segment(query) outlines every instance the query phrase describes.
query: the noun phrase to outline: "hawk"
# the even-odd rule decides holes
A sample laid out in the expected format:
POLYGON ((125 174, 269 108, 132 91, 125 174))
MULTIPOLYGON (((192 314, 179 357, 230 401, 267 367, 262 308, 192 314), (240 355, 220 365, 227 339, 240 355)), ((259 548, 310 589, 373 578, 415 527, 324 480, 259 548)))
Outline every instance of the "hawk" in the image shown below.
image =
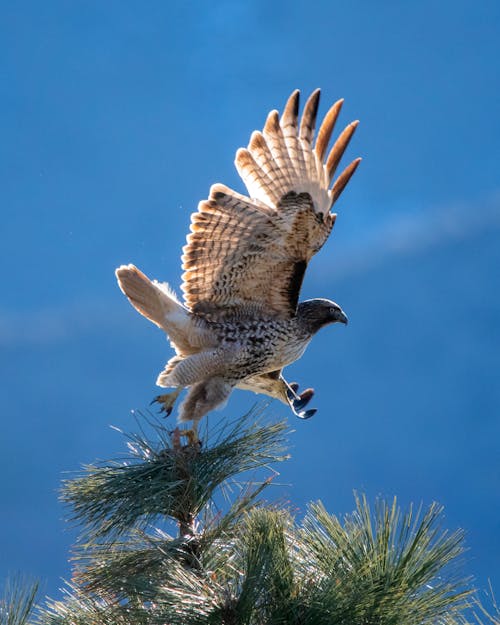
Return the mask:
POLYGON ((139 312, 166 332, 176 353, 158 376, 157 386, 175 388, 174 392, 157 398, 168 415, 180 391, 187 387, 189 391, 179 409, 178 422, 193 421, 191 433, 195 441, 198 421, 210 411, 226 402, 234 388, 263 393, 287 403, 296 415, 308 419, 316 410, 303 410, 313 394, 312 388, 297 395, 297 385, 287 383, 282 374, 284 367, 300 358, 313 336, 326 325, 338 322, 347 324, 347 316, 337 304, 327 299, 315 299, 299 302, 299 295, 307 264, 329 237, 336 219, 332 208, 362 159, 355 159, 333 180, 342 156, 358 124, 355 120, 343 130, 327 154, 328 144, 344 100, 337 101, 327 113, 314 139, 314 132, 320 96, 319 88, 310 95, 299 120, 299 90, 293 91, 281 116, 275 109, 268 116, 262 132, 253 132, 248 147, 237 150, 235 165, 248 191, 247 197, 221 184, 212 185, 208 199, 200 202, 197 211, 192 214, 190 230, 182 257, 184 302, 180 301, 168 285, 150 279, 133 265, 122 265, 116 271, 119 287, 139 312))

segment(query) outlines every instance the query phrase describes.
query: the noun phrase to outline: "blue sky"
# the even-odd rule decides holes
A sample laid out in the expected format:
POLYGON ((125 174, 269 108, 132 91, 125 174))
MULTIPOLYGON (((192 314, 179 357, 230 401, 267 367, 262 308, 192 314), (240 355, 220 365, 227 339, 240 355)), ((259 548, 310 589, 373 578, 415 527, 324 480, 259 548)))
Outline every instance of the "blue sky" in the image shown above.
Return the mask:
MULTIPOLYGON (((500 209, 499 38, 500 4, 487 1, 399 2, 35 2, 1 3, 0 185, 2 220, 0 257, 5 270, 0 309, 0 352, 4 383, 0 389, 5 444, 1 462, 7 513, 0 522, 0 576, 17 569, 45 578, 48 592, 55 593, 61 576, 68 577, 67 554, 75 534, 65 530, 56 490, 62 476, 86 462, 115 455, 123 444, 107 425, 133 427, 129 409, 145 407, 156 390, 153 383, 170 351, 158 331, 134 314, 116 287, 113 270, 128 261, 177 288, 181 273, 179 259, 191 213, 215 181, 243 190, 233 165, 234 153, 263 122, 269 109, 282 107, 291 90, 323 88, 321 112, 340 96, 346 99, 340 122, 362 121, 348 151, 365 159, 338 205, 339 216, 333 237, 309 267, 303 296, 328 296, 338 301, 350 316, 350 327, 323 334, 289 375, 315 387, 318 415, 309 424, 293 423, 299 432, 284 480, 292 485, 286 494, 301 509, 309 499, 322 498, 333 513, 352 509, 352 489, 424 503, 437 499, 446 505, 448 524, 466 528, 470 553, 469 569, 484 586, 487 576, 498 584, 499 530, 498 420, 500 209)), ((223 414, 239 414, 255 402, 250 394, 236 393, 223 414)))

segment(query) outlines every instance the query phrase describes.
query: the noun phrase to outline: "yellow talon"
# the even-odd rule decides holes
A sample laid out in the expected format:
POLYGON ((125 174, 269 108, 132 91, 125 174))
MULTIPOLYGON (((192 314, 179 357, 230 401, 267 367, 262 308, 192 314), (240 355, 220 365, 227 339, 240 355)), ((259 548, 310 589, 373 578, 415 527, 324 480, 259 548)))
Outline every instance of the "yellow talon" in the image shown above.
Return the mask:
POLYGON ((188 439, 188 445, 192 447, 201 447, 201 442, 198 436, 198 432, 197 423, 193 422, 192 428, 185 430, 181 430, 180 434, 188 439))
POLYGON ((165 416, 169 416, 173 409, 175 402, 182 391, 182 388, 178 388, 173 391, 165 394, 159 395, 153 399, 151 403, 156 403, 160 404, 160 411, 165 412, 165 416))

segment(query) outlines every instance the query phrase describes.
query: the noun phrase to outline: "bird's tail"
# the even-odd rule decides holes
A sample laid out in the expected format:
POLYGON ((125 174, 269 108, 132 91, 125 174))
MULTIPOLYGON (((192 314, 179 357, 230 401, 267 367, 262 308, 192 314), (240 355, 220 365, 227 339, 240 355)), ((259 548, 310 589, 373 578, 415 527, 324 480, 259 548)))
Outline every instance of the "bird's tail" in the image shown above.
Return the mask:
POLYGON ((182 326, 189 323, 189 312, 178 300, 167 284, 151 280, 133 264, 119 266, 115 272, 119 286, 136 310, 170 335, 174 327, 182 326))

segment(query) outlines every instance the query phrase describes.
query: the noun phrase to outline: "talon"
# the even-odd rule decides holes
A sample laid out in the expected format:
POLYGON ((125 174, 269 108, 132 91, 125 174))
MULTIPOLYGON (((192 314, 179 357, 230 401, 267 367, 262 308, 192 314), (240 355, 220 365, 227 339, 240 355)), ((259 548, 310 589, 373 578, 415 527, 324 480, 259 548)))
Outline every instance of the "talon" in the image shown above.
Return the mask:
POLYGON ((308 388, 300 394, 299 398, 292 400, 293 407, 297 412, 301 412, 302 410, 308 403, 314 395, 314 389, 308 388))
POLYGON ((296 413, 296 416, 301 419, 305 420, 311 418, 317 411, 317 409, 308 409, 308 410, 298 413, 296 413))
POLYGON ((166 395, 159 395, 150 402, 150 406, 156 403, 160 404, 159 413, 163 412, 166 414, 163 416, 167 417, 170 415, 173 409, 173 402, 170 406, 167 398, 170 396, 166 395))
POLYGON ((299 395, 296 392, 299 386, 296 382, 287 384, 286 391, 286 395, 291 409, 296 416, 301 419, 309 419, 318 411, 316 409, 303 410, 314 395, 314 391, 312 388, 308 388, 299 395))
POLYGON ((178 388, 172 392, 156 396, 151 402, 150 405, 157 403, 160 405, 160 412, 164 412, 166 414, 163 416, 167 417, 171 414, 176 400, 182 389, 178 388))
POLYGON ((201 449, 202 445, 202 441, 198 437, 197 428, 195 425, 190 429, 180 431, 180 436, 184 436, 188 439, 188 443, 186 447, 196 448, 201 449))

